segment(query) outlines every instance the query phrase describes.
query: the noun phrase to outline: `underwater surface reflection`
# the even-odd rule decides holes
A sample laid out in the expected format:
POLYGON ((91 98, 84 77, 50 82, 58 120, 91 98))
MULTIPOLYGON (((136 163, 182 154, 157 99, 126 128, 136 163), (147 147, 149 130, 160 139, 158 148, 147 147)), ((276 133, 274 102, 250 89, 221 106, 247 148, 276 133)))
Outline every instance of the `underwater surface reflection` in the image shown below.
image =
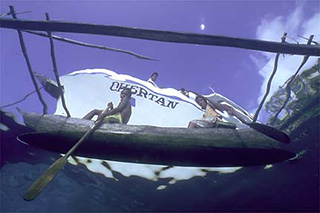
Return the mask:
POLYGON ((31 184, 53 161, 58 158, 59 154, 37 149, 17 142, 15 138, 15 134, 27 131, 22 126, 12 123, 9 117, 2 114, 2 121, 10 129, 1 132, 1 144, 2 150, 1 157, 1 211, 31 212, 66 211, 70 212, 85 211, 211 211, 317 211, 319 207, 319 116, 306 121, 295 134, 294 143, 291 144, 293 150, 297 152, 304 150, 299 159, 267 166, 260 166, 240 168, 233 168, 233 172, 229 173, 227 169, 218 170, 212 169, 199 169, 195 172, 188 168, 179 167, 175 169, 164 166, 155 166, 143 165, 147 167, 140 170, 139 166, 125 163, 99 162, 110 175, 90 171, 90 166, 94 161, 88 163, 86 159, 77 158, 78 163, 72 162, 67 165, 48 186, 38 198, 30 202, 24 201, 22 197, 26 190, 31 184), (120 172, 118 172, 120 165, 125 165, 131 168, 120 172), (182 174, 189 170, 188 176, 182 174), (140 173, 148 175, 142 178, 140 173))

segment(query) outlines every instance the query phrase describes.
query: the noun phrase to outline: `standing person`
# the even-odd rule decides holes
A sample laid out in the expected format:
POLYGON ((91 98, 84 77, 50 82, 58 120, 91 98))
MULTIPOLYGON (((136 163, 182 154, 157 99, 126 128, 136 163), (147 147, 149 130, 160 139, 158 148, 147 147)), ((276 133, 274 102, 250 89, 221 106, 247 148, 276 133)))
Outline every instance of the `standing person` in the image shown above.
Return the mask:
POLYGON ((155 73, 152 73, 151 78, 149 78, 147 82, 148 82, 155 86, 156 87, 158 87, 156 83, 154 82, 156 81, 158 77, 158 73, 157 72, 153 72, 155 73))
MULTIPOLYGON (((129 88, 125 88, 121 91, 120 96, 120 102, 116 108, 113 108, 113 103, 111 102, 108 103, 108 107, 106 113, 106 117, 104 118, 104 122, 107 123, 114 123, 127 124, 131 116, 131 112, 132 112, 130 99, 131 97, 131 91, 129 88)), ((94 109, 84 116, 83 119, 90 120, 96 115, 98 115, 98 120, 102 115, 103 110, 94 109)))

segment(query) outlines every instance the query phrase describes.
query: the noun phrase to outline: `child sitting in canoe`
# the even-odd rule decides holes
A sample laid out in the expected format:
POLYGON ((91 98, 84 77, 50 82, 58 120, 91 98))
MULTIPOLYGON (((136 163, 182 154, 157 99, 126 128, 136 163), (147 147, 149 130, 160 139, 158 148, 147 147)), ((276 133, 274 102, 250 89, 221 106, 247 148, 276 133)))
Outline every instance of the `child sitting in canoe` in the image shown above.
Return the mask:
MULTIPOLYGON (((201 108, 205 110, 205 115, 204 113, 203 118, 190 121, 188 127, 189 128, 209 128, 220 127, 236 129, 236 125, 232 123, 228 122, 222 122, 222 116, 218 113, 216 111, 217 107, 212 103, 208 101, 207 100, 207 99, 200 95, 197 95, 195 100, 201 107, 201 108)), ((225 110, 227 110, 231 115, 232 111, 232 107, 225 108, 228 106, 223 106, 225 110)))
MULTIPOLYGON (((121 91, 120 96, 120 100, 121 98, 119 105, 115 108, 113 108, 113 103, 111 102, 108 103, 107 109, 104 120, 105 123, 114 123, 127 124, 131 116, 131 112, 132 112, 130 100, 131 96, 131 91, 129 88, 125 88, 121 91)), ((83 119, 90 120, 96 115, 98 116, 97 120, 99 120, 99 118, 103 116, 102 115, 103 110, 94 109, 84 116, 83 119)))

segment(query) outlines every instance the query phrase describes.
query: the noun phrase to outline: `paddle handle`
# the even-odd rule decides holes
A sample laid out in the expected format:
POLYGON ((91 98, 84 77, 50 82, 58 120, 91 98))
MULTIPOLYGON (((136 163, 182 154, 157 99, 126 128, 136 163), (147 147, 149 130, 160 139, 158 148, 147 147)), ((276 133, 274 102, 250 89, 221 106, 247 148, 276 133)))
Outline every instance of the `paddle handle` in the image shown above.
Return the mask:
POLYGON ((85 133, 85 135, 83 135, 79 141, 68 151, 64 157, 67 158, 71 155, 72 155, 75 150, 81 145, 83 141, 85 141, 96 128, 95 129, 96 125, 93 125, 90 130, 85 133))
POLYGON ((106 112, 108 111, 108 106, 101 114, 100 118, 98 120, 93 123, 95 124, 91 126, 90 130, 86 132, 72 148, 68 151, 64 157, 67 158, 71 155, 73 154, 73 153, 82 143, 83 142, 98 128, 96 127, 99 127, 103 120, 106 116, 106 112))

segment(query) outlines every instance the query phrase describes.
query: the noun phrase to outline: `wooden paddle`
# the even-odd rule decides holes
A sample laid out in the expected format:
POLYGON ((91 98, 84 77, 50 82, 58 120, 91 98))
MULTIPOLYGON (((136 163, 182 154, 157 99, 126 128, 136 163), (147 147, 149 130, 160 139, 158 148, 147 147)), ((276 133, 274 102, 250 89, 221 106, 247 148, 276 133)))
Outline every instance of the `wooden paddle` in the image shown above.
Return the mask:
POLYGON ((286 143, 286 144, 290 143, 290 139, 288 135, 285 133, 273 127, 259 123, 254 122, 252 123, 246 123, 246 125, 247 125, 263 134, 280 142, 286 143))
POLYGON ((103 120, 106 116, 106 111, 107 113, 108 109, 107 107, 102 113, 98 120, 94 123, 91 127, 67 153, 62 157, 57 160, 32 184, 24 195, 24 199, 28 201, 35 199, 42 191, 52 180, 65 165, 67 162, 68 157, 72 155, 79 146, 99 127, 103 120))
MULTIPOLYGON (((236 117, 244 124, 267 136, 280 142, 288 144, 289 142, 290 144, 290 139, 288 135, 285 133, 273 127, 266 125, 260 123, 252 122, 245 121, 243 117, 242 117, 235 111, 234 110, 233 115, 236 117)), ((210 100, 205 97, 204 97, 209 103, 213 104, 216 109, 217 105, 216 103, 212 103, 210 100)), ((218 109, 221 108, 223 111, 224 106, 221 104, 219 104, 218 109)))
MULTIPOLYGON (((242 115, 235 111, 234 110, 233 115, 236 117, 244 124, 247 125, 253 129, 271 138, 283 143, 290 143, 290 139, 288 135, 285 133, 275 128, 264 124, 253 122, 249 122, 244 119, 242 115)), ((249 120, 248 118, 247 120, 249 120)))

